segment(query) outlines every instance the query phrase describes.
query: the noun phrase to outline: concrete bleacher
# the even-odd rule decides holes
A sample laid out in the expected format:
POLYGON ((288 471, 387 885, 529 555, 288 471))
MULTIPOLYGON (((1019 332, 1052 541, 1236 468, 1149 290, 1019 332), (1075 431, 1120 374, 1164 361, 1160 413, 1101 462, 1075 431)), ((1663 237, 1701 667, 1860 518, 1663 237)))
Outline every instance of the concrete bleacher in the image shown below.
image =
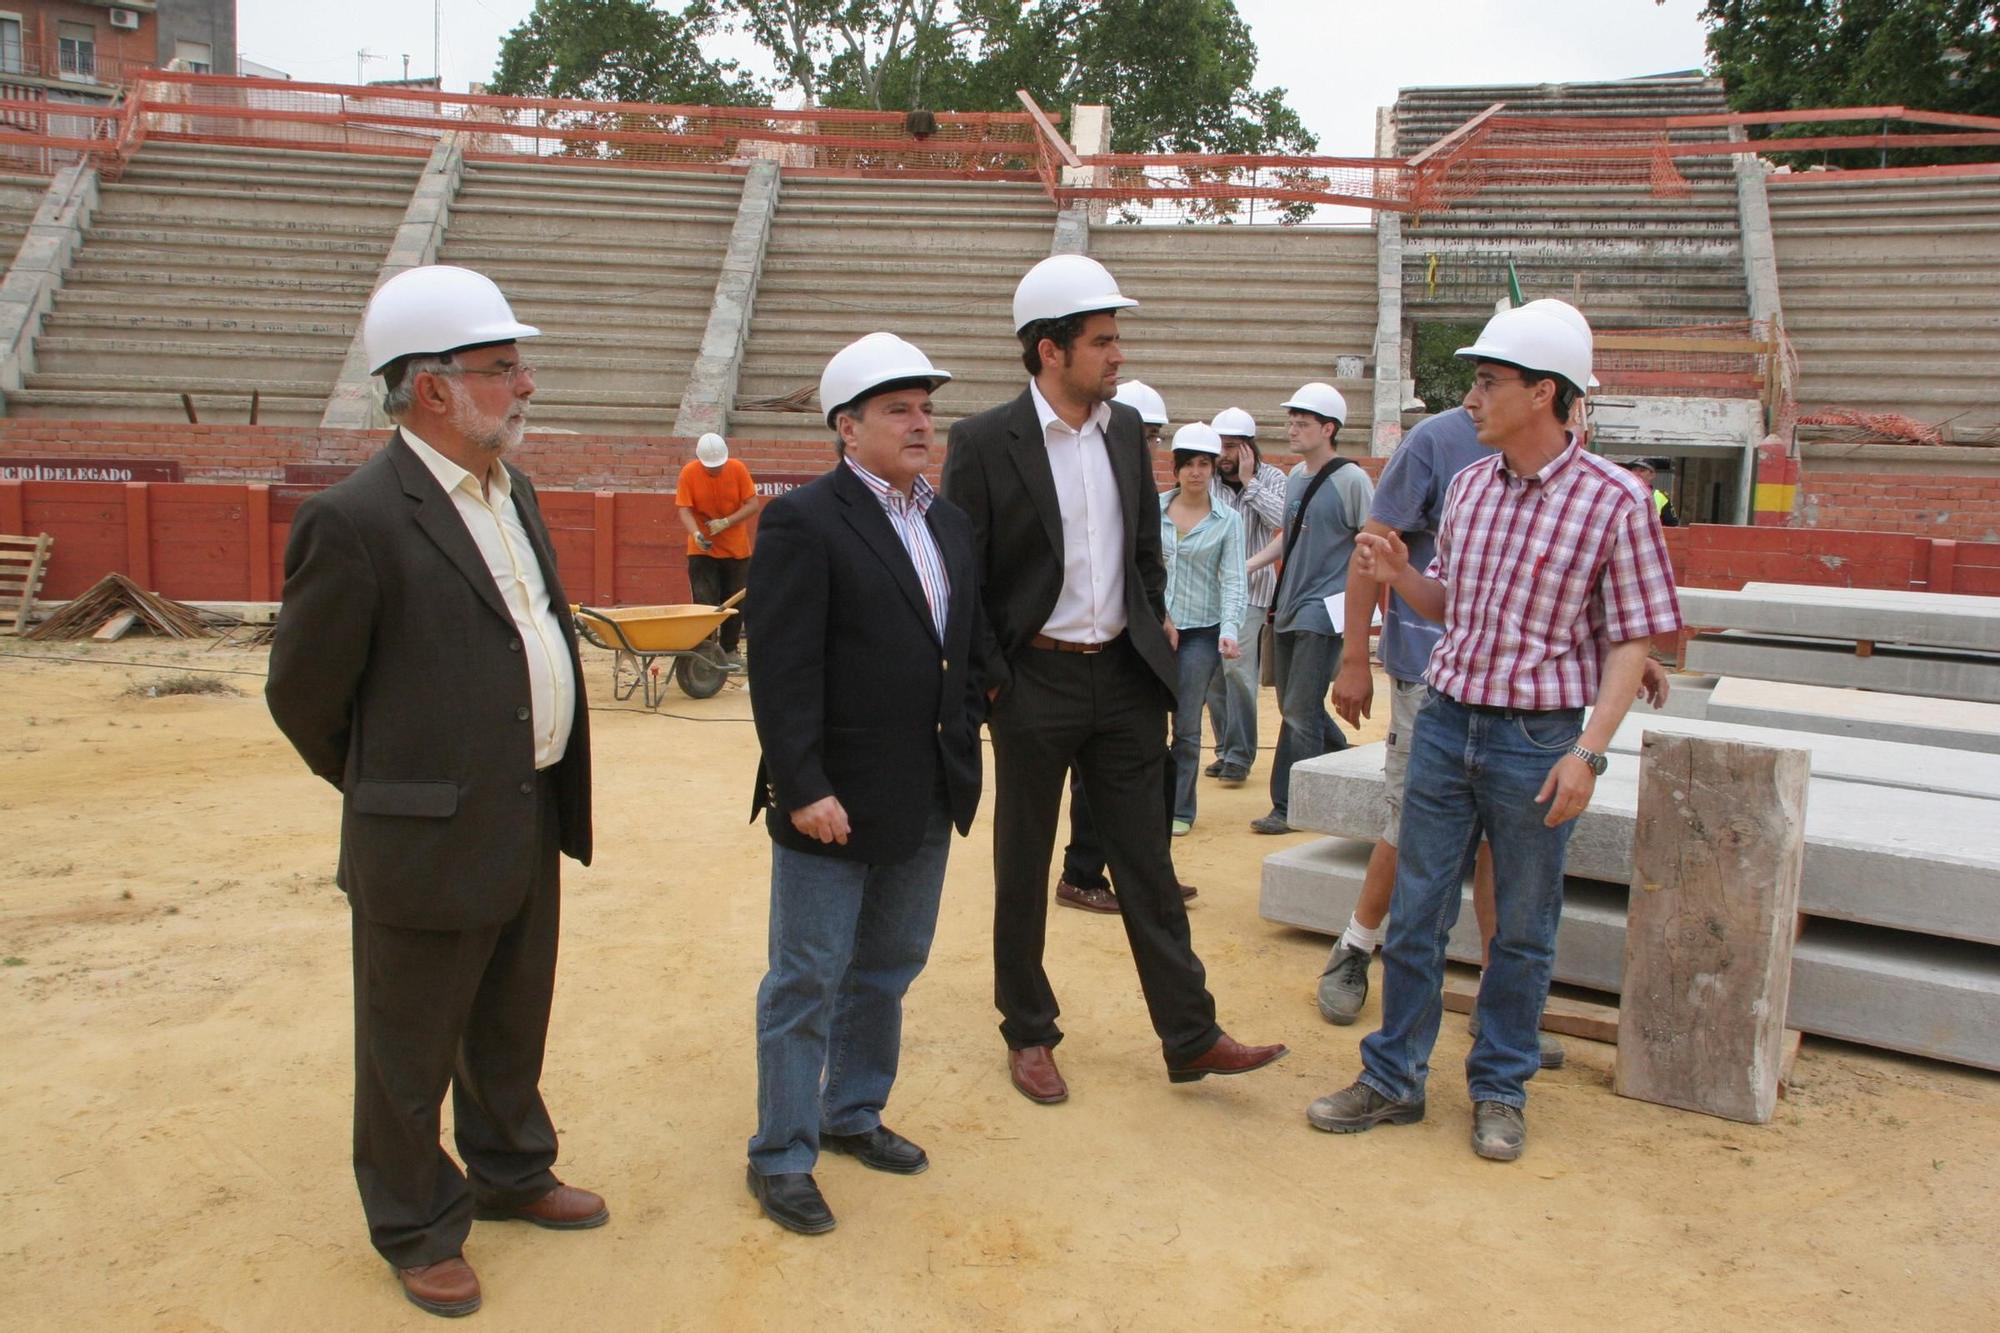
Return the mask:
POLYGON ((0 252, 4 252, 6 262, 11 263, 32 222, 49 182, 40 177, 0 175, 0 252))
POLYGON ((1347 400, 1350 415, 1342 436, 1345 452, 1367 453, 1373 396, 1372 349, 1376 320, 1376 259, 1374 230, 1360 227, 1140 226, 1110 224, 1091 228, 1088 252, 1114 272, 1124 293, 1142 303, 1121 325, 1127 377, 1142 380, 1162 392, 1174 425, 1211 418, 1225 406, 1242 406, 1257 419, 1264 448, 1286 448, 1284 401, 1305 381, 1332 382, 1347 400), (1340 357, 1353 357, 1362 373, 1341 377, 1337 372, 1340 357))
POLYGON ((544 331, 528 358, 536 368, 533 426, 587 432, 668 433, 701 340, 743 184, 739 176, 599 167, 467 162, 438 260, 484 271, 503 287, 518 317, 544 331))
POLYGON ((1949 423, 1960 437, 1974 438, 2000 431, 2000 395, 1994 392, 1993 365, 2000 352, 2000 175, 1816 184, 1810 176, 1773 175, 1767 181, 1786 327, 1801 364, 1797 396, 1803 409, 1830 408, 1905 415, 1930 424, 1949 423))
POLYGON ((404 212, 421 160, 155 141, 144 146, 117 182, 104 183, 98 209, 35 347, 37 368, 6 403, 16 416, 184 421, 180 394, 187 393, 204 421, 246 421, 254 391, 261 422, 317 424, 389 240, 404 212))
POLYGON ((1055 225, 1055 208, 1038 185, 784 177, 767 245, 728 434, 752 438, 811 438, 824 432, 813 395, 828 356, 847 342, 880 329, 906 336, 955 377, 936 397, 939 428, 1018 394, 1026 382, 1011 324, 1011 295, 1021 273, 1049 254, 1055 225), (770 405, 785 398, 799 401, 802 410, 784 410, 770 405))
MULTIPOLYGON (((1692 188, 1688 197, 1657 197, 1647 184, 1498 184, 1405 226, 1403 233, 1403 294, 1406 316, 1418 321, 1480 322, 1506 292, 1506 265, 1512 259, 1527 297, 1558 296, 1575 302, 1599 328, 1656 327, 1746 319, 1748 306, 1732 160, 1726 156, 1678 158, 1678 168, 1692 188)), ((1415 155, 1497 102, 1505 103, 1501 116, 1647 118, 1727 112, 1721 81, 1686 75, 1599 83, 1403 89, 1394 108, 1397 153, 1415 155)), ((1674 131, 1674 142, 1724 138, 1722 130, 1674 131)))

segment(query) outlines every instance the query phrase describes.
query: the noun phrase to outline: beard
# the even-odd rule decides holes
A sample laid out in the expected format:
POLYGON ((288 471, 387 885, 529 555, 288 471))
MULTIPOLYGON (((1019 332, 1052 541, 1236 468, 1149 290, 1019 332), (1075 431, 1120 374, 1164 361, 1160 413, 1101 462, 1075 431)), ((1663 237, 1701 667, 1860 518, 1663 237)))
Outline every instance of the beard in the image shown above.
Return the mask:
POLYGON ((450 426, 470 444, 482 451, 501 457, 520 444, 524 436, 526 420, 526 405, 518 402, 503 414, 490 414, 479 410, 461 390, 455 389, 448 419, 450 426))

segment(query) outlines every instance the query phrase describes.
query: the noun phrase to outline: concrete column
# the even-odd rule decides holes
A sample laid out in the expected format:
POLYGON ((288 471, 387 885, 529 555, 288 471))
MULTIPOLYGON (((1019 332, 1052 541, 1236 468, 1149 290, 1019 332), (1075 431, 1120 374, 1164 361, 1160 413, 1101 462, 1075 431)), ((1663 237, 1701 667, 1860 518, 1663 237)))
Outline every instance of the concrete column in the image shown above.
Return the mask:
POLYGON ((1090 217, 1087 209, 1077 207, 1059 211, 1050 249, 1050 255, 1073 254, 1088 254, 1090 217))
POLYGON ((761 270, 779 197, 781 168, 775 160, 759 159, 749 166, 699 354, 682 394, 673 429, 675 436, 692 437, 711 431, 725 435, 739 379, 761 270))
MULTIPOLYGON (((1738 153, 1734 159, 1743 258, 1750 316, 1754 321, 1768 321, 1774 332, 1782 328, 1782 309, 1774 242, 1765 179, 1766 167, 1755 154, 1738 153)), ((1746 137, 1741 126, 1731 126, 1730 139, 1741 143, 1746 137)))
MULTIPOLYGON (((1387 456, 1393 452, 1402 436, 1401 415, 1406 388, 1402 370, 1403 319, 1401 215, 1390 210, 1376 211, 1378 318, 1374 344, 1375 367, 1370 449, 1372 456, 1387 456)), ((1393 108, 1379 108, 1377 115, 1377 156, 1394 156, 1395 132, 1393 108)))
POLYGON ((35 370, 34 347, 45 318, 63 285, 65 273, 78 247, 82 244, 100 197, 98 174, 87 162, 80 162, 62 169, 52 180, 0 288, 0 405, 5 394, 21 389, 26 375, 35 370))
MULTIPOLYGON (((1082 105, 1071 108, 1071 145, 1079 157, 1111 152, 1111 111, 1107 106, 1082 105)), ((1093 188, 1104 184, 1106 176, 1104 168, 1092 167, 1065 167, 1062 172, 1065 185, 1083 188, 1093 188)), ((1090 200, 1086 209, 1089 222, 1102 224, 1108 218, 1108 205, 1102 200, 1090 200)))
MULTIPOLYGON (((435 262, 448 225, 449 210, 463 178, 463 137, 456 132, 445 135, 435 146, 414 189, 404 219, 378 272, 375 288, 403 271, 435 262)), ((327 428, 369 429, 388 425, 382 413, 358 325, 320 423, 327 428)))

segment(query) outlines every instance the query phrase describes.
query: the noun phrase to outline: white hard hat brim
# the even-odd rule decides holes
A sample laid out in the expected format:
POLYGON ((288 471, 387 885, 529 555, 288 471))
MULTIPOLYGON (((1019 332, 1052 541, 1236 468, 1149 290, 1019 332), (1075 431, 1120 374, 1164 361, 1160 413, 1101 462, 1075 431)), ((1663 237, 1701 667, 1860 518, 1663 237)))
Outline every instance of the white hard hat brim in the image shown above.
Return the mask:
POLYGON ((1093 313, 1108 313, 1124 309, 1136 308, 1140 303, 1136 300, 1115 293, 1077 299, 1066 303, 1058 309, 1021 322, 1017 326, 1017 333, 1031 324, 1042 320, 1066 318, 1077 315, 1093 313))
POLYGON ((459 351, 541 336, 540 328, 517 322, 503 322, 486 327, 466 330, 471 336, 451 347, 435 349, 428 352, 402 352, 385 360, 370 369, 370 374, 378 374, 390 364, 407 356, 430 355, 446 355, 459 351))
POLYGON ((842 402, 829 405, 826 410, 826 422, 829 427, 833 426, 837 413, 859 399, 875 393, 892 384, 923 382, 932 393, 954 378, 950 372, 927 365, 908 367, 883 373, 848 393, 842 402))

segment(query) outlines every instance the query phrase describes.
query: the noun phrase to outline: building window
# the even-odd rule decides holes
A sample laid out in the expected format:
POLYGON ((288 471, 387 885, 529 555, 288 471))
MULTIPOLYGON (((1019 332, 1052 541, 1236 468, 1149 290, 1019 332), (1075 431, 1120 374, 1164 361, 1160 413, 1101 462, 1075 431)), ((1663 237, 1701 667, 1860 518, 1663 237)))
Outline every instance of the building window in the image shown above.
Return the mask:
POLYGON ((212 73, 212 48, 210 44, 185 40, 175 40, 174 65, 183 70, 199 74, 212 73))
POLYGON ((86 78, 95 78, 95 47, 94 26, 87 24, 64 22, 59 24, 59 68, 62 74, 86 78))
POLYGON ((0 14, 0 72, 13 73, 23 72, 22 22, 18 14, 0 14))

